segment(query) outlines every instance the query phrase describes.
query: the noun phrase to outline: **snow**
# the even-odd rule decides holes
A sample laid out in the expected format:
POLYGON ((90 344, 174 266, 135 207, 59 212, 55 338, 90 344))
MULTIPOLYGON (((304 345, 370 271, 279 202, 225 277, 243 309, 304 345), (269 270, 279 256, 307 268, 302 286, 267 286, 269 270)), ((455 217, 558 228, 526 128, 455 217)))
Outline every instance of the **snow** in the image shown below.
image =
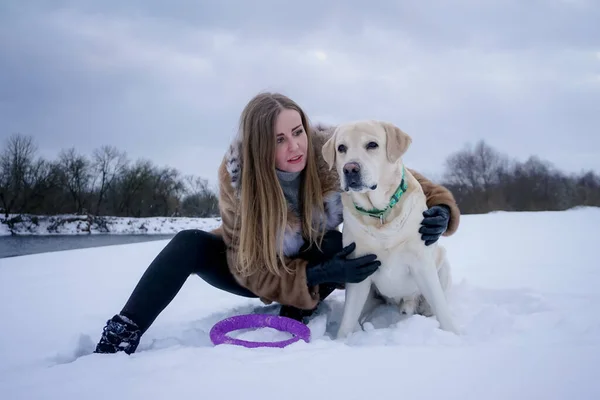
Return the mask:
POLYGON ((165 217, 154 217, 142 218, 124 217, 65 214, 47 216, 43 215, 16 215, 12 214, 7 217, 0 217, 0 236, 15 235, 77 235, 100 234, 171 234, 190 228, 209 230, 219 225, 218 218, 165 217), (13 221, 10 227, 8 221, 13 221))
MULTIPOLYGON (((160 241, 23 256, 0 260, 0 399, 108 399, 206 399, 218 394, 228 399, 377 398, 428 399, 600 399, 600 380, 595 369, 600 359, 600 280, 596 230, 600 223, 600 208, 586 208, 560 212, 500 213, 463 216, 456 236, 440 239, 446 247, 452 264, 455 284, 449 295, 450 306, 462 332, 461 337, 439 330, 435 319, 418 316, 403 319, 392 307, 381 307, 366 328, 342 342, 333 338, 343 305, 343 291, 336 291, 324 304, 309 325, 312 335, 311 343, 298 342, 284 349, 248 349, 230 345, 213 346, 207 334, 213 325, 227 316, 250 312, 277 313, 277 307, 220 292, 193 276, 144 336, 136 354, 99 355, 92 352, 105 321, 120 309, 146 267, 167 242, 160 241)), ((266 329, 240 333, 239 338, 262 340, 282 340, 285 334, 266 329)))

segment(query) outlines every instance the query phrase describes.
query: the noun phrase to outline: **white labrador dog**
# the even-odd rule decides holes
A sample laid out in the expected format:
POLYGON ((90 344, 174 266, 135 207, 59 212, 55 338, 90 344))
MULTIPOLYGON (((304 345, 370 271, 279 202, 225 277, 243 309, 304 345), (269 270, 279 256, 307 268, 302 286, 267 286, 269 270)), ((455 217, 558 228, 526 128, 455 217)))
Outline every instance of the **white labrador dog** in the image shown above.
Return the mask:
POLYGON ((322 149, 324 157, 330 168, 335 167, 339 175, 344 209, 343 237, 344 247, 352 242, 356 243, 355 257, 370 253, 377 255, 382 264, 376 272, 360 283, 346 284, 343 316, 337 336, 342 339, 354 332, 360 322, 383 300, 398 305, 403 314, 411 314, 415 311, 425 315, 435 315, 442 329, 457 333, 446 299, 446 291, 451 283, 450 268, 445 251, 437 242, 429 246, 425 245, 418 231, 423 217, 422 212, 427 209, 425 195, 417 180, 404 165, 402 158, 413 140, 408 135, 392 124, 385 122, 366 120, 339 125, 322 149))

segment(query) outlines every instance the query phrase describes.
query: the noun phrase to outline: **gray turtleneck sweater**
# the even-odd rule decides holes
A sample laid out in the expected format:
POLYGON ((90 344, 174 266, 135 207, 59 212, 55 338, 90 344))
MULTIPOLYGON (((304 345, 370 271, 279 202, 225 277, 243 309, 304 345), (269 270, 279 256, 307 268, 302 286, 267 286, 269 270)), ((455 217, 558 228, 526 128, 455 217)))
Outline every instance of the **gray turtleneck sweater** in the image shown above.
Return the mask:
POLYGON ((301 172, 287 172, 279 170, 276 170, 277 175, 285 197, 290 204, 293 210, 300 214, 299 203, 299 192, 301 180, 301 172))

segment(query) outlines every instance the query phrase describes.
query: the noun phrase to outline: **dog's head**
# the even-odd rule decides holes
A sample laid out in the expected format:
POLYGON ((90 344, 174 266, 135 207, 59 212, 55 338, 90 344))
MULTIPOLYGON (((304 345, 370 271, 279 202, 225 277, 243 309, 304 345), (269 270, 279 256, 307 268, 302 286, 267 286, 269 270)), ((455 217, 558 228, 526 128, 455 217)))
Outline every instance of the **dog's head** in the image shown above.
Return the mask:
POLYGON ((330 169, 335 167, 339 175, 341 186, 344 191, 352 191, 362 193, 376 189, 386 171, 395 170, 395 166, 402 162, 401 158, 412 142, 411 137, 391 123, 379 121, 366 120, 338 125, 332 136, 323 146, 322 150, 324 158, 330 169))

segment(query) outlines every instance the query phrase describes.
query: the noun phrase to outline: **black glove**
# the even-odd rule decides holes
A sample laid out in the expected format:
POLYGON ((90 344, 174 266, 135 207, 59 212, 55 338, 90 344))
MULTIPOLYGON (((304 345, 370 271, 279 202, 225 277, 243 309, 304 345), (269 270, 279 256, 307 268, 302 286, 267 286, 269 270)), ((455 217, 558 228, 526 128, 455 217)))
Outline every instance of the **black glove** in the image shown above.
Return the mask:
POLYGON ((424 218, 422 222, 422 227, 418 230, 422 235, 422 240, 424 240, 426 245, 428 246, 436 242, 439 238, 447 229, 450 218, 450 208, 445 205, 436 205, 423 212, 424 218))
POLYGON ((353 259, 347 259, 346 257, 353 252, 356 246, 355 243, 351 243, 331 258, 318 264, 308 265, 306 272, 308 285, 311 286, 323 283, 357 283, 362 281, 376 271, 381 264, 381 261, 376 260, 377 256, 373 254, 367 255, 353 259))

